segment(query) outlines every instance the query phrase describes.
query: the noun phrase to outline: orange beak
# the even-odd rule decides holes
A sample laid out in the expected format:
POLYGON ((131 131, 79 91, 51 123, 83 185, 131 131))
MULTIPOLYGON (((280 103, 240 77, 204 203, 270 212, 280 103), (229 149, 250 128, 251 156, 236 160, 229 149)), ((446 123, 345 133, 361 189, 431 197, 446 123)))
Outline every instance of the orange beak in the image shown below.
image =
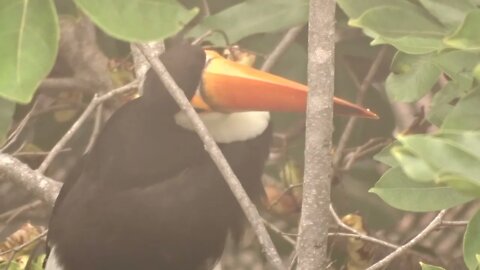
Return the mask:
MULTIPOLYGON (((304 85, 233 61, 228 60, 224 58, 216 52, 207 50, 207 63, 204 71, 202 84, 192 100, 193 105, 199 109, 230 112, 235 111, 275 111, 304 112, 306 109, 306 104, 308 88, 304 85)), ((378 119, 377 115, 369 110, 357 105, 341 99, 334 97, 334 113, 341 115, 355 116, 367 118, 378 119)))

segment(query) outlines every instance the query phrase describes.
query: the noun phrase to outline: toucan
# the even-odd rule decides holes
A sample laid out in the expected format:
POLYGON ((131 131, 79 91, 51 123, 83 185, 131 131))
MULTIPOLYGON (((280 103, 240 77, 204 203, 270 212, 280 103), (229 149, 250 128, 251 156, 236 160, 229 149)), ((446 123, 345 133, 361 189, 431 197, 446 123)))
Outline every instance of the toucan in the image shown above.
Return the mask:
MULTIPOLYGON (((148 70, 142 96, 130 101, 117 110, 106 123, 94 146, 65 181, 52 212, 47 240, 49 254, 46 264, 46 270, 205 270, 213 268, 222 254, 227 236, 241 234, 244 216, 238 204, 218 170, 206 152, 201 141, 193 130, 191 122, 173 100, 155 72, 148 70)), ((257 201, 265 194, 260 180, 272 138, 272 127, 269 111, 305 111, 307 86, 225 59, 219 54, 185 42, 178 42, 159 57, 173 78, 194 106, 252 200, 257 201)), ((373 112, 337 98, 334 101, 336 113, 376 118, 373 112)))

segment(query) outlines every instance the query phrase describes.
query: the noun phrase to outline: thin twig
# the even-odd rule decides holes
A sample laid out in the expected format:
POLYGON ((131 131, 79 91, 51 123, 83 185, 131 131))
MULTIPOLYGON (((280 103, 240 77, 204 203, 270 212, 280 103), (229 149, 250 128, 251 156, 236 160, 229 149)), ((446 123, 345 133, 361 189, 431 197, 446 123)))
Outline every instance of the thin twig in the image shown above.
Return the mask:
POLYGON ((18 246, 16 246, 12 248, 2 252, 0 252, 0 256, 11 253, 16 253, 24 248, 37 241, 46 236, 48 230, 46 230, 34 238, 18 246))
POLYGON ((396 249, 400 246, 384 241, 377 238, 371 237, 370 236, 356 233, 348 233, 336 232, 335 232, 327 234, 331 237, 345 237, 358 239, 369 242, 377 244, 383 246, 393 249, 396 249))
POLYGON ((298 35, 302 30, 304 26, 305 25, 301 25, 301 26, 294 27, 287 31, 287 32, 283 37, 282 39, 268 56, 261 68, 261 70, 265 71, 269 71, 275 64, 281 56, 295 40, 298 35))
POLYGON ((264 219, 263 220, 263 221, 271 230, 275 232, 280 236, 287 242, 294 246, 295 246, 296 242, 295 239, 292 238, 291 234, 289 234, 284 232, 275 225, 272 223, 264 219))
MULTIPOLYGON (((359 87, 356 102, 357 105, 362 105, 367 91, 371 84, 373 79, 377 72, 386 54, 387 50, 387 46, 383 46, 379 51, 362 83, 359 87)), ((339 164, 342 158, 342 153, 348 142, 355 126, 357 120, 356 116, 349 119, 349 120, 340 138, 334 157, 333 161, 334 167, 338 167, 339 164)))
POLYGON ((137 87, 137 80, 135 80, 123 86, 110 91, 100 96, 95 96, 79 118, 77 120, 65 134, 57 143, 51 150, 50 152, 42 163, 37 170, 40 173, 44 174, 46 170, 53 160, 64 147, 83 124, 88 118, 94 110, 96 106, 102 103, 116 95, 123 93, 133 88, 137 87))
POLYGON ((267 210, 271 210, 274 206, 280 202, 283 197, 289 193, 294 189, 303 186, 303 183, 298 183, 300 184, 293 184, 289 186, 284 190, 280 196, 279 196, 269 205, 267 210))
POLYGON ((27 126, 27 125, 30 121, 39 105, 39 101, 35 100, 30 110, 27 114, 18 125, 16 129, 10 134, 7 140, 7 142, 0 150, 0 152, 4 152, 18 140, 18 138, 22 132, 27 126))
POLYGON ((158 58, 153 56, 152 48, 144 45, 136 45, 143 53, 157 74, 179 106, 186 114, 193 124, 195 130, 204 144, 205 150, 207 151, 217 167, 222 174, 243 210, 254 230, 259 240, 270 263, 278 269, 285 269, 276 249, 255 206, 251 201, 223 155, 221 151, 209 133, 204 124, 182 91, 175 82, 164 66, 158 58))
POLYGON ((97 138, 100 133, 102 125, 103 119, 103 113, 104 109, 103 104, 99 104, 97 107, 95 117, 94 125, 92 133, 90 137, 89 142, 86 148, 85 149, 85 153, 87 153, 91 150, 95 143, 97 138))
POLYGON ((399 256, 412 247, 424 238, 431 232, 437 228, 438 226, 442 224, 442 220, 446 213, 446 210, 441 210, 437 215, 424 229, 413 238, 405 244, 401 246, 397 249, 384 258, 368 268, 367 270, 374 270, 381 269, 389 264, 393 260, 399 256))
POLYGON ((443 226, 448 226, 452 227, 459 226, 467 226, 469 222, 470 221, 443 221, 443 219, 440 225, 443 226))

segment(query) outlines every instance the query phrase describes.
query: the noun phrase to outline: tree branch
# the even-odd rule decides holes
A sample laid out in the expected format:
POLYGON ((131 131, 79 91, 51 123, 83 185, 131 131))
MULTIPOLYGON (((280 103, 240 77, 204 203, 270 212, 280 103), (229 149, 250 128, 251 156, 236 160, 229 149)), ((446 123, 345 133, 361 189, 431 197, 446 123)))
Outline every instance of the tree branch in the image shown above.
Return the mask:
POLYGON ((195 130, 204 144, 206 150, 225 179, 240 205, 253 228, 266 255, 271 264, 277 269, 285 269, 274 245, 255 206, 251 201, 223 155, 223 154, 213 139, 209 134, 207 129, 182 91, 175 82, 159 59, 153 56, 151 47, 143 45, 137 45, 143 53, 168 90, 179 106, 186 114, 194 125, 195 130))
POLYGON ((51 207, 53 207, 55 201, 61 186, 61 183, 55 181, 43 175, 39 172, 33 170, 25 164, 10 155, 4 154, 0 154, 0 180, 14 183, 21 186, 28 191, 45 202, 51 207))
POLYGON ((268 56, 261 68, 261 70, 266 71, 270 70, 275 64, 281 56, 295 40, 298 35, 301 31, 303 29, 304 25, 294 27, 287 31, 287 32, 282 39, 268 56))
POLYGON ((326 269, 328 264, 327 251, 327 244, 329 219, 330 185, 333 171, 331 149, 332 142, 333 120, 334 67, 335 29, 335 0, 318 1, 310 0, 308 39, 308 81, 309 89, 307 107, 304 184, 302 210, 299 229, 299 238, 297 242, 298 264, 297 268, 302 270, 321 269, 326 269))
POLYGON ((100 96, 95 96, 79 118, 77 120, 65 134, 57 143, 51 150, 37 170, 39 173, 44 173, 53 160, 83 124, 88 118, 92 113, 97 106, 98 105, 107 100, 118 94, 123 93, 133 88, 137 87, 137 81, 135 80, 127 84, 118 88, 108 92, 100 96))
POLYGON ((392 261, 399 256, 405 252, 424 238, 431 232, 437 228, 438 226, 442 224, 442 220, 446 213, 446 210, 441 210, 437 215, 423 230, 412 239, 405 244, 401 246, 397 249, 384 258, 368 268, 367 270, 375 270, 382 269, 386 266, 392 261))

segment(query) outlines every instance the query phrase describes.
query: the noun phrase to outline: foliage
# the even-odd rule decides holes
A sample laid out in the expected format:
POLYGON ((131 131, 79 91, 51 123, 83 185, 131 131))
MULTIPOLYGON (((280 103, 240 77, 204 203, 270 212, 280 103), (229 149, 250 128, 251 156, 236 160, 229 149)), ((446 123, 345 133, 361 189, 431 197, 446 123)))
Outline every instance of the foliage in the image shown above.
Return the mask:
MULTIPOLYGON (((398 50, 391 66, 391 72, 386 81, 387 94, 392 101, 415 102, 427 95, 432 95, 432 102, 426 119, 438 128, 437 132, 430 134, 399 135, 394 143, 377 155, 376 159, 391 168, 380 179, 371 190, 391 206, 408 211, 432 211, 446 209, 473 199, 480 197, 480 123, 479 118, 480 93, 478 75, 480 60, 480 32, 478 28, 480 21, 480 12, 478 2, 466 0, 373 1, 339 0, 339 5, 350 18, 349 25, 361 28, 365 34, 371 37, 373 45, 386 44, 393 46, 398 50)), ((480 250, 478 246, 478 213, 470 222, 464 239, 465 261, 469 269, 476 269, 478 264, 476 257, 480 250)), ((422 264, 422 269, 442 269, 437 267, 422 264)))

